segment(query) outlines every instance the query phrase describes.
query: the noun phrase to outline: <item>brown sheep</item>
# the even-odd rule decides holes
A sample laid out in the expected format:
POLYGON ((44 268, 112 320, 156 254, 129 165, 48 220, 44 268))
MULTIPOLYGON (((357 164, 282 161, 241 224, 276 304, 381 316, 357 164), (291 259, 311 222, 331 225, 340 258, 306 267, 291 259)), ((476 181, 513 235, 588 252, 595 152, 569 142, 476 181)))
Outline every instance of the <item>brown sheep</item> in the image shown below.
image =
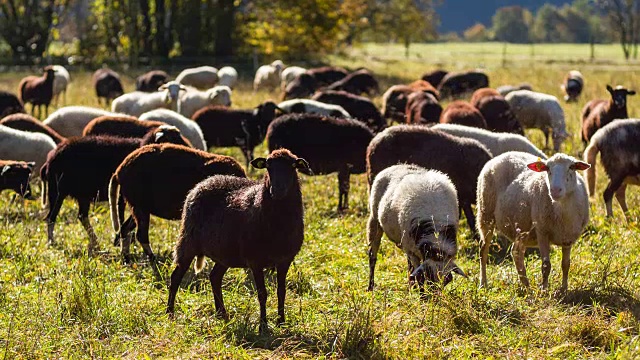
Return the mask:
POLYGON ((483 116, 477 109, 467 102, 458 100, 451 103, 445 108, 440 117, 440 123, 447 123, 456 124, 480 128, 487 129, 487 123, 483 116))
POLYGON ((22 79, 19 85, 19 88, 22 104, 32 103, 31 114, 35 116, 35 111, 36 105, 38 110, 38 117, 42 117, 42 110, 41 108, 44 104, 45 110, 45 116, 48 116, 48 108, 53 97, 53 83, 55 76, 55 69, 51 66, 45 67, 43 76, 28 76, 22 79))
POLYGON ((168 74, 164 71, 160 70, 153 70, 148 72, 137 77, 135 83, 136 91, 151 92, 156 92, 161 86, 167 82, 169 78, 168 74))
POLYGON ((305 73, 313 77, 318 84, 318 86, 324 86, 329 85, 344 78, 349 74, 347 70, 339 67, 325 66, 326 67, 312 68, 307 70, 305 73))
POLYGON ((407 85, 410 87, 415 91, 420 91, 430 93, 438 100, 440 99, 440 95, 437 89, 432 85, 428 82, 423 80, 417 80, 407 85))
POLYGON ((0 160, 0 193, 4 190, 12 190, 26 199, 33 200, 34 198, 30 185, 30 181, 31 175, 35 162, 14 161, 8 160, 0 160))
POLYGON ((371 96, 379 93, 379 84, 371 72, 365 69, 360 69, 362 70, 355 71, 346 76, 346 77, 327 86, 326 90, 343 90, 356 95, 360 95, 365 93, 371 96))
POLYGON ((618 86, 614 89, 609 85, 607 85, 607 91, 611 94, 611 99, 607 100, 598 99, 592 100, 586 104, 582 111, 582 140, 585 145, 589 142, 591 138, 596 131, 616 119, 624 119, 628 118, 627 103, 627 95, 631 96, 637 93, 633 90, 628 90, 622 86, 618 86))
POLYGON ((495 96, 501 96, 499 92, 496 90, 492 88, 482 88, 475 91, 474 92, 472 96, 470 101, 471 105, 477 108, 479 103, 483 98, 495 96))
POLYGON ((15 94, 6 91, 0 90, 0 119, 11 114, 18 113, 25 113, 24 107, 22 103, 15 94))
POLYGON ((391 122, 405 123, 405 113, 407 105, 408 96, 415 91, 414 89, 407 85, 393 85, 382 95, 382 113, 384 118, 391 120, 391 122))
POLYGON ((565 77, 562 84, 561 88, 565 94, 564 99, 567 103, 576 101, 582 92, 584 85, 584 80, 583 76, 580 72, 576 70, 571 70, 565 77))
POLYGON ((501 96, 489 96, 481 99, 478 103, 476 107, 480 112, 484 118, 487 124, 487 129, 493 132, 502 132, 515 133, 524 136, 524 131, 522 126, 512 110, 508 102, 501 96))
POLYGON ((89 136, 106 135, 133 138, 142 138, 151 130, 165 124, 157 121, 143 121, 139 120, 135 117, 122 114, 113 116, 110 115, 97 117, 89 122, 85 127, 82 136, 89 136))
POLYGON ((448 73, 447 71, 441 70, 434 70, 434 71, 427 73, 426 73, 420 78, 423 80, 429 82, 432 86, 437 88, 448 73))
POLYGON ((57 145, 65 139, 65 138, 54 130, 37 119, 27 114, 17 113, 5 117, 0 120, 0 125, 4 125, 13 129, 31 132, 37 132, 45 134, 52 138, 52 139, 57 145))
POLYGON ((484 87, 489 87, 489 78, 485 73, 477 71, 468 71, 470 72, 452 73, 448 73, 442 80, 438 87, 442 99, 451 98, 457 98, 465 94, 484 87))
POLYGON ((406 122, 409 124, 419 124, 438 123, 442 112, 442 108, 435 97, 431 93, 418 91, 409 94, 406 107, 406 122))
POLYGON ((120 77, 115 71, 106 68, 95 71, 92 77, 92 82, 100 104, 101 98, 104 98, 105 106, 109 104, 114 99, 124 94, 124 92, 120 77))

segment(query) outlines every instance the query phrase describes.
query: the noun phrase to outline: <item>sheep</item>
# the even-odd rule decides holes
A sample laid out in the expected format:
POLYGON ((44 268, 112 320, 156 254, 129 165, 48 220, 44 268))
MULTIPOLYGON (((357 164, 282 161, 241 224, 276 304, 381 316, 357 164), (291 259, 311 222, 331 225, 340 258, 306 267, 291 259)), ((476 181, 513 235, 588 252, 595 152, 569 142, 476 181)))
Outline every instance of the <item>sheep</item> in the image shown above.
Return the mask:
POLYGON ((78 136, 82 136, 83 130, 90 121, 101 116, 113 116, 117 114, 101 109, 83 106, 69 106, 58 109, 43 121, 43 124, 48 126, 64 137, 78 136))
POLYGON ((483 129, 461 125, 451 124, 436 124, 430 128, 437 130, 456 136, 475 139, 481 143, 495 156, 511 151, 519 151, 529 153, 543 159, 547 159, 546 155, 525 137, 520 135, 507 133, 496 133, 483 129))
POLYGON ((365 93, 369 95, 374 95, 379 93, 379 86, 378 82, 370 71, 363 69, 351 73, 344 78, 329 85, 326 89, 329 90, 343 90, 358 95, 365 93))
POLYGON ((17 96, 9 92, 0 89, 0 118, 16 113, 25 113, 25 111, 22 103, 17 96))
POLYGON ((312 100, 318 101, 331 104, 339 105, 348 112, 350 116, 363 122, 376 133, 386 128, 386 121, 382 116, 380 112, 372 101, 365 97, 355 95, 344 91, 340 91, 324 90, 326 91, 317 92, 312 98, 312 100))
POLYGON ((136 91, 147 92, 155 92, 164 84, 168 82, 169 76, 165 71, 159 70, 152 70, 137 77, 135 83, 135 87, 136 91))
POLYGON ((277 60, 272 63, 268 65, 263 65, 256 70, 253 86, 254 91, 264 88, 271 90, 277 89, 280 84, 280 74, 284 67, 284 65, 281 60, 277 60))
POLYGON ((438 90, 432 85, 428 82, 423 80, 417 80, 407 85, 415 91, 419 91, 427 93, 431 93, 438 101, 440 99, 440 95, 438 90))
POLYGON ((533 88, 531 84, 526 83, 522 83, 518 85, 504 85, 500 86, 496 89, 499 93, 501 96, 505 96, 509 93, 518 90, 528 90, 533 91, 533 88))
POLYGON ((269 152, 281 148, 288 149, 306 159, 309 163, 311 172, 302 172, 308 175, 320 175, 338 172, 338 188, 339 192, 338 211, 342 211, 348 209, 348 197, 350 186, 350 175, 364 173, 366 169, 365 164, 365 157, 367 146, 373 137, 373 132, 359 121, 343 118, 326 117, 315 114, 287 114, 279 117, 270 124, 267 133, 269 152))
POLYGON ((348 75, 348 71, 344 69, 339 67, 325 66, 326 67, 312 68, 307 70, 306 73, 315 79, 319 86, 324 86, 329 85, 344 78, 348 75))
POLYGON ((421 79, 428 82, 433 86, 437 88, 448 73, 447 71, 441 70, 434 70, 434 71, 426 73, 421 77, 421 79))
POLYGON ((18 130, 30 132, 36 132, 45 134, 52 138, 55 144, 62 142, 65 138, 49 127, 30 115, 18 113, 19 114, 13 114, 5 117, 0 120, 0 125, 2 125, 18 130))
POLYGON ((192 144, 194 148, 205 151, 207 151, 208 147, 201 129, 197 123, 173 111, 166 109, 156 109, 145 113, 140 116, 138 120, 147 121, 149 120, 162 122, 173 126, 177 127, 187 140, 192 144))
POLYGON ((290 266, 301 247, 304 239, 303 206, 299 181, 295 170, 306 171, 310 168, 305 160, 284 149, 272 152, 267 158, 257 158, 252 161, 253 167, 267 170, 261 182, 237 177, 216 175, 201 182, 188 194, 183 211, 180 233, 174 252, 175 269, 171 275, 166 313, 173 314, 175 299, 181 281, 192 261, 196 257, 195 268, 196 272, 202 271, 205 256, 211 258, 215 264, 210 274, 217 314, 226 319, 228 315, 224 305, 221 288, 223 276, 228 268, 251 268, 256 287, 260 306, 260 331, 267 330, 266 308, 267 292, 264 280, 264 269, 270 267, 277 268, 278 324, 285 323, 284 307, 286 288, 286 276, 290 266))
MULTIPOLYGON (((138 117, 144 113, 159 108, 168 108, 178 112, 182 111, 184 95, 180 95, 180 91, 187 92, 187 88, 176 81, 171 81, 160 86, 157 92, 149 93, 136 91, 131 93, 124 94, 115 99, 112 104, 112 112, 125 114, 138 117)), ((198 93, 195 89, 193 92, 198 93)))
POLYGON ((38 110, 38 117, 42 117, 42 110, 41 108, 44 104, 45 110, 45 116, 48 116, 48 108, 51 102, 53 95, 53 84, 55 76, 55 71, 52 66, 45 67, 43 76, 28 76, 22 79, 19 85, 20 97, 23 104, 32 103, 31 114, 35 116, 35 111, 36 105, 38 110))
POLYGON ((181 97, 181 109, 179 113, 188 118, 190 118, 199 110, 205 107, 213 105, 219 105, 228 107, 232 104, 231 99, 232 91, 227 85, 219 85, 205 91, 186 91, 181 97))
POLYGON ((382 111, 383 117, 392 121, 404 123, 406 118, 405 114, 407 105, 408 96, 414 92, 414 89, 407 85, 393 85, 382 95, 382 111))
POLYGON ((470 72, 452 73, 448 73, 442 80, 438 87, 442 99, 451 98, 449 97, 456 98, 461 96, 466 93, 471 92, 484 87, 489 87, 489 78, 485 73, 477 71, 468 71, 470 72))
POLYGON ((305 73, 298 76, 293 80, 285 86, 284 91, 282 95, 283 100, 291 99, 302 98, 310 96, 318 89, 320 85, 316 79, 312 75, 305 73))
POLYGON ((54 141, 47 135, 36 132, 30 132, 13 129, 4 125, 0 125, 0 159, 18 161, 35 162, 34 168, 39 169, 46 162, 48 153, 56 147, 54 141))
POLYGON ((130 262, 129 248, 130 244, 129 234, 137 227, 136 238, 151 262, 155 262, 155 257, 149 245, 149 217, 152 215, 171 220, 179 220, 187 193, 199 182, 210 176, 217 175, 231 175, 241 177, 247 177, 240 164, 231 157, 213 154, 173 144, 145 145, 134 151, 126 157, 116 170, 109 183, 109 201, 113 228, 116 232, 116 243, 122 239, 122 255, 125 262, 130 262), (124 203, 130 206, 132 215, 123 223, 119 222, 120 214, 124 209, 124 203), (118 199, 125 202, 120 204, 123 209, 118 209, 118 199))
POLYGON ((29 182, 34 165, 35 167, 35 162, 14 161, 8 160, 0 160, 0 192, 7 190, 11 190, 26 199, 31 200, 35 199, 29 182))
POLYGON ((233 89, 238 80, 238 74, 235 68, 229 66, 225 66, 218 70, 218 74, 219 80, 217 85, 222 86, 227 86, 231 89, 233 89))
POLYGON ((562 143, 569 135, 566 130, 564 112, 558 100, 555 96, 527 90, 518 90, 509 93, 505 98, 516 117, 524 128, 537 128, 543 131, 545 138, 545 147, 548 148, 549 144, 549 130, 552 129, 552 134, 554 146, 554 151, 559 151, 562 143))
POLYGON ((476 179, 485 163, 492 158, 491 152, 481 143, 474 139, 458 137, 424 126, 414 125, 398 125, 386 129, 374 137, 367 149, 366 161, 368 181, 370 186, 377 174, 386 168, 401 163, 414 164, 429 169, 441 171, 449 176, 457 189, 459 204, 464 213, 471 231, 475 234, 475 219, 471 206, 476 200, 476 179))
POLYGON ((175 81, 184 85, 192 86, 199 89, 207 89, 211 88, 215 86, 219 79, 218 75, 218 71, 215 67, 207 66, 200 66, 202 67, 189 68, 184 70, 176 77, 175 81))
POLYGON ((308 99, 293 99, 284 101, 278 104, 278 108, 287 113, 306 113, 345 118, 351 118, 351 115, 341 106, 308 99))
POLYGON ((586 145, 596 131, 616 119, 624 119, 628 118, 627 103, 627 96, 632 96, 637 93, 633 90, 628 90, 622 86, 618 86, 614 89, 609 85, 607 85, 607 91, 611 94, 611 99, 607 100, 598 99, 592 100, 586 104, 582 111, 581 124, 581 135, 583 143, 586 145))
POLYGON ((502 132, 518 134, 524 136, 524 131, 521 124, 516 117, 510 106, 502 96, 491 96, 480 99, 476 106, 484 118, 487 124, 487 129, 494 132, 502 132))
POLYGON ((430 93, 420 91, 416 91, 408 95, 405 112, 406 120, 407 124, 416 124, 437 123, 441 116, 443 110, 435 97, 430 93))
POLYGON ((83 131, 82 136, 89 136, 106 135, 131 138, 142 138, 150 131, 164 124, 164 123, 157 121, 142 121, 137 119, 137 118, 125 115, 117 115, 115 116, 101 116, 89 122, 83 131))
POLYGON ((269 125, 276 116, 277 105, 270 100, 261 104, 254 109, 248 110, 239 110, 226 108, 217 106, 213 106, 201 109, 193 115, 192 120, 201 128, 206 142, 208 146, 221 147, 230 147, 235 146, 240 147, 246 160, 247 168, 253 157, 253 149, 264 140, 269 125))
POLYGON ((64 66, 58 65, 53 65, 54 72, 53 91, 53 99, 55 100, 56 106, 59 102, 59 98, 62 93, 66 104, 66 93, 68 85, 70 82, 70 75, 64 66))
POLYGON ((496 90, 492 88, 480 88, 473 92, 472 96, 470 101, 471 105, 477 108, 481 100, 488 97, 501 96, 499 92, 496 90))
POLYGON ((383 233, 400 248, 404 251, 408 258, 410 279, 417 279, 422 293, 424 280, 431 285, 440 282, 446 285, 452 280, 452 272, 465 276, 464 272, 455 264, 454 260, 457 253, 458 208, 457 191, 448 176, 438 171, 425 169, 418 166, 402 164, 389 167, 377 174, 371 188, 369 199, 369 216, 367 224, 369 267, 369 279, 368 292, 374 289, 374 273, 377 260, 377 255, 383 233))
POLYGON ((582 92, 584 85, 584 80, 583 76, 579 71, 575 70, 571 70, 565 77, 562 85, 561 86, 562 91, 565 93, 564 99, 567 103, 576 101, 582 92))
POLYGON ((95 71, 92 77, 92 82, 95 89, 99 104, 101 104, 101 99, 104 98, 105 106, 106 106, 114 99, 124 94, 123 86, 122 85, 119 74, 110 69, 104 68, 95 71))
POLYGON ((583 160, 592 166, 585 172, 590 196, 595 196, 596 173, 596 156, 601 151, 601 162, 608 177, 609 181, 603 195, 606 207, 607 217, 613 216, 612 201, 614 193, 627 220, 629 220, 628 209, 626 202, 626 191, 627 185, 640 185, 640 152, 638 146, 640 142, 640 119, 623 119, 616 120, 601 128, 592 136, 589 144, 584 152, 583 160))
POLYGON ((547 160, 543 160, 533 155, 520 152, 508 152, 496 157, 486 164, 478 178, 477 203, 477 223, 481 238, 480 243, 480 287, 487 287, 486 267, 489 249, 494 231, 508 238, 513 242, 512 255, 521 282, 524 287, 529 286, 524 263, 524 254, 527 247, 539 247, 542 262, 542 288, 546 291, 551 268, 550 257, 550 244, 562 246, 562 283, 561 290, 567 290, 571 247, 582 234, 589 220, 589 202, 585 181, 576 171, 588 169, 590 165, 565 154, 557 153, 547 160))
POLYGON ((283 91, 285 90, 287 85, 293 81, 296 78, 307 71, 305 68, 297 66, 290 66, 282 70, 280 78, 281 84, 281 88, 283 91))
POLYGON ((442 123, 447 123, 456 124, 479 128, 486 129, 487 125, 486 121, 482 115, 477 109, 467 102, 459 100, 456 100, 448 105, 442 112, 439 122, 442 123))

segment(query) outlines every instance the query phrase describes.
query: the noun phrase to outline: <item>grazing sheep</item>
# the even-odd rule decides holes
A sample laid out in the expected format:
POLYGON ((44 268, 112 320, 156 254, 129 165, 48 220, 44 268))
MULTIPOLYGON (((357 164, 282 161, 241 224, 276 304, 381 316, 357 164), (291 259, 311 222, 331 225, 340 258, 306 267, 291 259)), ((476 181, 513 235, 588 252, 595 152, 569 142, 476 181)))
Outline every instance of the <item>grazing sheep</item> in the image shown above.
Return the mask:
POLYGON ((448 73, 442 80, 438 87, 442 99, 459 97, 465 94, 481 88, 489 87, 489 78, 485 73, 476 71, 468 71, 470 72, 454 73, 448 73))
POLYGON ((428 82, 423 80, 417 80, 407 85, 410 87, 415 91, 419 91, 427 93, 431 93, 438 101, 440 99, 440 95, 437 89, 432 85, 428 82))
POLYGON ((230 88, 230 89, 234 88, 234 87, 238 80, 238 74, 235 68, 229 66, 225 66, 218 70, 218 74, 219 80, 217 85, 222 86, 226 86, 230 88))
POLYGON ((367 146, 373 137, 373 132, 359 121, 343 118, 326 117, 315 114, 287 114, 279 117, 270 124, 267 134, 268 147, 270 151, 282 148, 290 150, 306 159, 309 163, 311 171, 303 172, 307 175, 320 175, 338 172, 338 182, 339 194, 338 211, 348 209, 348 197, 350 186, 350 175, 364 173, 366 169, 365 164, 365 157, 367 146))
POLYGON ((311 74, 303 73, 298 76, 293 80, 284 88, 284 92, 282 95, 283 100, 300 98, 304 98, 310 96, 318 89, 320 84, 317 81, 311 74))
POLYGON ((329 116, 344 118, 351 118, 351 115, 341 106, 308 99, 294 99, 285 101, 278 104, 278 108, 287 113, 308 113, 329 116))
POLYGON ((59 109, 52 113, 47 119, 43 121, 43 124, 48 126, 64 137, 78 136, 82 136, 84 129, 89 122, 94 119, 101 116, 117 116, 117 114, 101 109, 83 106, 68 106, 59 109))
POLYGON ((195 148, 199 150, 207 151, 208 147, 202 131, 197 123, 173 111, 166 109, 156 109, 145 113, 140 116, 139 120, 145 121, 149 120, 162 122, 174 126, 179 129, 182 134, 193 146, 195 148))
POLYGON ((510 93, 505 97, 517 119, 524 128, 537 128, 543 131, 545 138, 545 147, 548 148, 549 144, 549 130, 552 130, 552 134, 555 152, 559 151, 562 143, 569 135, 566 130, 564 112, 558 100, 555 96, 527 90, 518 90, 510 93))
POLYGON ((607 216, 613 216, 612 200, 614 193, 628 221, 628 208, 626 202, 626 191, 627 185, 640 185, 640 147, 640 119, 620 119, 612 122, 598 130, 591 138, 590 143, 584 152, 584 161, 591 164, 591 168, 587 170, 586 175, 590 196, 595 196, 596 172, 596 156, 601 151, 601 161, 609 180, 603 195, 606 207, 607 216))
POLYGON ((401 163, 414 164, 429 169, 441 171, 449 176, 457 189, 460 208, 463 210, 471 231, 475 234, 475 218, 471 206, 476 201, 476 180, 483 166, 492 156, 489 150, 481 143, 474 139, 458 137, 424 126, 408 125, 399 125, 388 128, 375 136, 369 145, 367 151, 367 171, 368 181, 371 186, 377 174, 386 168, 401 163))
POLYGON ((490 97, 501 96, 499 92, 492 88, 487 88, 489 87, 485 88, 481 88, 473 92, 473 94, 470 101, 471 105, 477 108, 480 101, 484 99, 485 98, 490 97))
POLYGON ((397 122, 404 123, 406 118, 406 111, 408 98, 415 90, 407 85, 393 85, 382 95, 382 113, 384 118, 397 122))
POLYGON ((48 108, 53 97, 53 84, 55 76, 55 71, 52 66, 45 67, 43 76, 28 76, 22 79, 19 86, 21 100, 23 104, 32 103, 31 114, 35 116, 35 111, 36 105, 38 110, 38 117, 42 117, 42 110, 41 108, 44 104, 45 110, 45 116, 48 116, 48 108))
POLYGON ((487 124, 481 113, 473 106, 465 101, 458 100, 449 104, 443 111, 440 118, 440 123, 445 123, 456 124, 485 129, 487 128, 487 124))
POLYGON ((277 60, 268 65, 263 65, 258 68, 255 75, 253 86, 254 91, 265 88, 269 90, 274 90, 278 88, 280 84, 280 80, 281 72, 284 68, 284 64, 279 60, 277 60))
POLYGON ((522 83, 518 85, 506 85, 500 86, 496 89, 499 93, 502 96, 506 96, 508 93, 519 90, 526 90, 533 91, 533 87, 530 84, 526 83, 522 83))
POLYGON ((101 98, 104 98, 105 106, 108 106, 111 101, 124 94, 123 86, 122 85, 119 74, 110 69, 105 68, 103 69, 99 69, 95 71, 92 77, 92 82, 95 89, 99 104, 101 104, 101 98))
POLYGON ((240 147, 245 158, 248 170, 250 161, 253 159, 253 150, 257 146, 264 140, 269 125, 276 116, 277 105, 270 100, 261 104, 254 109, 248 110, 240 110, 214 106, 201 109, 193 115, 192 120, 201 128, 206 142, 208 146, 217 147, 240 147))
POLYGON ((524 287, 529 287, 524 260, 526 247, 539 247, 542 262, 542 288, 546 290, 551 267, 550 258, 550 244, 562 246, 562 290, 567 290, 571 247, 584 231, 589 219, 589 204, 586 183, 576 171, 588 169, 590 164, 579 161, 572 157, 558 152, 547 160, 542 160, 533 155, 519 152, 509 152, 498 156, 487 163, 479 176, 477 198, 477 223, 480 234, 481 258, 480 287, 487 286, 486 267, 490 244, 495 231, 513 241, 512 255, 521 282, 524 287))
POLYGON ((63 96, 66 104, 66 92, 68 85, 70 82, 70 75, 66 68, 60 65, 53 65, 54 72, 53 91, 53 98, 57 106, 59 102, 59 98, 62 93, 63 96))
MULTIPOLYGON (((187 88, 176 81, 171 81, 160 86, 157 92, 149 93, 137 91, 125 94, 115 99, 112 104, 112 111, 116 113, 120 113, 138 117, 144 113, 159 108, 167 108, 178 112, 182 111, 185 95, 181 96, 180 91, 187 92, 187 88)), ((196 89, 193 93, 199 93, 196 89)))
POLYGON ((633 90, 629 90, 621 86, 617 86, 614 90, 610 85, 607 85, 607 91, 611 94, 611 99, 607 100, 598 99, 592 100, 586 104, 582 111, 582 129, 581 134, 583 143, 586 145, 597 130, 603 127, 614 120, 619 119, 624 119, 628 118, 627 103, 627 96, 631 96, 637 93, 633 90))
POLYGON ((312 68, 307 70, 306 73, 311 76, 315 79, 319 86, 324 86, 329 85, 344 78, 349 74, 347 70, 339 67, 325 66, 326 67, 312 68))
POLYGON ((281 89, 284 91, 289 83, 290 83, 296 78, 307 71, 305 68, 297 66, 290 66, 281 71, 281 89))
POLYGON ((2 125, 18 130, 30 132, 36 132, 45 134, 52 138, 55 144, 62 142, 65 138, 59 134, 54 130, 37 119, 27 114, 20 114, 13 114, 5 117, 0 120, 0 125, 2 125))
POLYGON ((191 86, 200 89, 207 89, 211 88, 215 86, 219 79, 218 75, 218 71, 215 67, 207 66, 200 66, 202 67, 189 68, 184 70, 176 77, 175 81, 184 85, 191 86))
POLYGON ((125 115, 118 115, 114 116, 101 116, 89 122, 83 131, 82 136, 89 136, 106 135, 130 138, 142 138, 150 131, 164 124, 158 121, 142 121, 137 119, 137 118, 125 115))
POLYGON ((435 97, 430 93, 419 91, 415 91, 408 96, 406 106, 405 115, 407 124, 421 124, 438 123, 442 113, 442 108, 435 97))
POLYGON ((34 198, 30 184, 31 175, 35 162, 14 161, 8 160, 0 160, 0 192, 7 190, 11 190, 26 199, 31 200, 36 199, 34 198))
POLYGON ((515 133, 524 136, 524 131, 521 124, 516 117, 509 104, 502 96, 490 96, 480 99, 476 106, 484 118, 487 124, 487 129, 494 132, 515 133))
POLYGON ((368 98, 352 94, 345 91, 338 91, 327 90, 316 93, 312 98, 312 100, 319 101, 324 103, 333 104, 340 106, 348 112, 350 116, 363 122, 376 133, 384 129, 387 125, 386 120, 382 117, 380 112, 372 101, 368 98))
POLYGON ((194 90, 185 92, 181 97, 181 109, 179 113, 188 118, 190 118, 199 110, 208 106, 218 105, 223 106, 230 107, 232 103, 231 98, 232 91, 231 88, 225 85, 219 85, 205 91, 200 91, 194 90))
POLYGON ((437 88, 448 73, 447 71, 441 70, 434 70, 434 71, 427 73, 426 73, 420 78, 423 80, 428 82, 432 85, 437 88))
POLYGON ((451 124, 436 124, 430 128, 445 132, 451 135, 474 139, 486 146, 493 156, 496 156, 511 151, 519 151, 529 153, 543 159, 547 159, 546 155, 525 137, 520 135, 507 133, 496 133, 483 129, 461 125, 451 124))
POLYGON ((135 83, 136 91, 146 92, 150 93, 155 92, 164 84, 168 82, 169 76, 165 71, 159 70, 152 70, 137 77, 135 83))
POLYGON ((196 258, 195 269, 197 273, 203 269, 205 256, 211 258, 215 264, 210 274, 217 314, 224 318, 228 317, 223 301, 221 288, 223 276, 228 268, 251 268, 256 287, 260 306, 260 328, 262 332, 267 329, 266 308, 267 292, 264 280, 264 269, 270 267, 277 268, 278 320, 279 325, 285 321, 284 307, 286 288, 286 275, 291 264, 302 246, 304 235, 302 196, 296 170, 309 171, 307 161, 284 149, 272 152, 267 158, 258 158, 252 161, 253 167, 267 170, 261 182, 237 177, 216 175, 201 182, 188 194, 183 211, 180 235, 174 251, 175 270, 171 273, 167 312, 173 314, 176 294, 181 281, 192 261, 196 258))
POLYGON ((402 164, 389 167, 378 174, 372 184, 369 199, 369 216, 367 224, 369 267, 369 281, 368 290, 372 291, 374 287, 374 273, 377 260, 377 255, 383 233, 400 248, 404 251, 408 259, 410 281, 416 278, 422 293, 424 280, 431 285, 437 283, 448 284, 452 279, 452 271, 466 277, 465 273, 455 264, 454 260, 457 253, 458 205, 456 189, 447 175, 435 170, 429 170, 413 165, 402 164))
POLYGON ((575 102, 578 98, 582 92, 584 85, 584 80, 583 76, 580 72, 576 70, 571 70, 565 77, 561 89, 565 93, 564 100, 567 102, 575 102))
POLYGON ((365 93, 369 95, 374 95, 379 93, 379 86, 378 82, 370 71, 363 69, 351 73, 342 79, 331 84, 325 89, 330 90, 343 90, 353 94, 358 95, 365 93))
POLYGON ((11 93, 6 91, 0 90, 0 118, 16 113, 25 113, 25 111, 22 103, 17 96, 11 93))
POLYGON ((0 159, 18 161, 35 162, 34 169, 39 169, 46 162, 48 153, 56 147, 54 141, 47 135, 37 132, 30 132, 13 129, 4 125, 0 125, 0 159))
POLYGON ((136 238, 142 246, 150 261, 156 261, 149 244, 149 219, 151 215, 170 220, 179 220, 187 193, 197 184, 209 176, 218 175, 231 175, 241 177, 247 177, 240 164, 231 157, 213 154, 173 144, 142 146, 127 156, 114 173, 109 184, 109 199, 113 229, 117 232, 116 243, 122 240, 122 254, 125 261, 130 262, 129 250, 130 242, 129 234, 137 227, 136 238), (118 198, 130 205, 132 215, 123 223, 119 222, 120 214, 124 209, 124 203, 118 206, 118 198))

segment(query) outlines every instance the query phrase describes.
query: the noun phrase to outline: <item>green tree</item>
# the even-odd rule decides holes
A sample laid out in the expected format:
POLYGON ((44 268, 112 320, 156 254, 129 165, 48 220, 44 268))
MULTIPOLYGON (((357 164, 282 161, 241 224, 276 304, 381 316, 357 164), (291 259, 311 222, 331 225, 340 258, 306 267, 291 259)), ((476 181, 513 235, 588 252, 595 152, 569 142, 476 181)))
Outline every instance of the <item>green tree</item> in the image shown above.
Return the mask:
POLYGON ((527 10, 519 6, 510 6, 498 9, 492 20, 492 24, 495 40, 516 43, 527 43, 530 41, 529 36, 529 28, 532 18, 531 13, 527 10))
POLYGON ((413 42, 433 40, 437 38, 437 33, 436 28, 438 24, 437 16, 435 9, 436 2, 431 0, 395 0, 379 2, 378 7, 375 31, 377 31, 388 36, 390 40, 403 43, 405 47, 405 56, 408 57, 410 44, 413 42))
POLYGON ((480 42, 489 40, 488 32, 485 26, 481 23, 477 23, 464 31, 463 36, 466 41, 475 42, 480 42))
POLYGON ((544 4, 536 13, 530 32, 530 37, 532 41, 547 43, 570 42, 574 42, 573 39, 565 38, 563 36, 568 35, 567 27, 565 19, 560 13, 558 8, 550 4, 544 4))

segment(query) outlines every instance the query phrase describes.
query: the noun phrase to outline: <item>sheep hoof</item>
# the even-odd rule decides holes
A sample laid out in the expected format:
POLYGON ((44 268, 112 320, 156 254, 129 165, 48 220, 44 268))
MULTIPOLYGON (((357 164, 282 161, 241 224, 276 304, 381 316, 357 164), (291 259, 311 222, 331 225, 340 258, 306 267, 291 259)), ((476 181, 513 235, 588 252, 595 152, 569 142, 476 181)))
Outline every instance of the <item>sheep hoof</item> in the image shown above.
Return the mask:
POLYGON ((259 330, 260 334, 267 334, 269 332, 269 328, 267 323, 263 321, 260 322, 259 330))
POLYGON ((132 263, 131 257, 128 253, 127 255, 123 255, 122 263, 125 265, 131 265, 132 263))

